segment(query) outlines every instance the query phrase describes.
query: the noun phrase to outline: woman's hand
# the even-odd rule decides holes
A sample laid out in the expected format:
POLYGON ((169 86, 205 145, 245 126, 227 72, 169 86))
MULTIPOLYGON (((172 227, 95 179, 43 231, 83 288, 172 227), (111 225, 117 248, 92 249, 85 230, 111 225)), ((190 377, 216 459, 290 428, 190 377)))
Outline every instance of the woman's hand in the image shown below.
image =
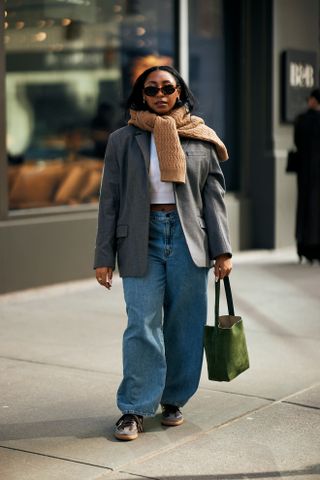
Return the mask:
POLYGON ((221 279, 229 275, 232 269, 232 261, 229 255, 225 254, 221 254, 223 255, 218 256, 215 261, 214 272, 216 280, 221 279))
POLYGON ((112 281, 113 271, 112 267, 98 267, 100 268, 96 268, 95 273, 96 271, 96 278, 99 284, 105 287, 109 290, 111 289, 112 285, 112 281))

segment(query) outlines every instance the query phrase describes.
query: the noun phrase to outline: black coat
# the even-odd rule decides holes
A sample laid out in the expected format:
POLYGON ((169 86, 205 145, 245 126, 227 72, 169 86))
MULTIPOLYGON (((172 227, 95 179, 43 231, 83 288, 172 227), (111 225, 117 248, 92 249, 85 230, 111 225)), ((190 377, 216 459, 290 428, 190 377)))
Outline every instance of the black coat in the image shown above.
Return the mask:
POLYGON ((320 259, 320 111, 311 109, 297 117, 294 128, 294 138, 298 153, 299 160, 297 173, 298 193, 297 213, 296 222, 296 235, 298 251, 299 256, 303 256, 310 260, 316 259, 320 259))

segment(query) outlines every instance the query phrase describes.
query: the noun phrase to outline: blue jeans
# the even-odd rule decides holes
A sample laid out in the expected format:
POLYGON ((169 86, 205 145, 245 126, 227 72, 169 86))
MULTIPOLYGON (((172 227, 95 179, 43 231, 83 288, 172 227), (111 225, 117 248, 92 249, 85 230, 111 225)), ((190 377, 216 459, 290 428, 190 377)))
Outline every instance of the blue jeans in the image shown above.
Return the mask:
POLYGON ((184 236, 177 212, 151 212, 150 221, 148 271, 144 277, 123 277, 123 284, 128 320, 128 324, 123 337, 123 379, 117 392, 117 404, 122 413, 132 413, 145 416, 154 416, 160 403, 183 406, 198 388, 203 356, 203 333, 207 315, 207 285, 208 269, 197 267, 191 257, 184 236))

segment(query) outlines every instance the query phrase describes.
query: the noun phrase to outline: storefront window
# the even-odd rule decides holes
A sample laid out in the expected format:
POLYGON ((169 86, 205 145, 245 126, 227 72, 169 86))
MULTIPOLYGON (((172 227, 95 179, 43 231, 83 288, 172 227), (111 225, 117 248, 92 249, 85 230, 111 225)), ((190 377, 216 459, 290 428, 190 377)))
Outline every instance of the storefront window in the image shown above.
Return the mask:
POLYGON ((208 125, 213 128, 228 146, 230 161, 221 165, 225 175, 228 191, 238 189, 239 184, 238 163, 240 156, 236 154, 232 131, 235 106, 230 103, 237 88, 236 78, 226 74, 230 68, 226 59, 230 57, 228 49, 234 50, 238 47, 227 40, 234 26, 229 24, 229 16, 226 8, 227 2, 220 0, 189 0, 189 79, 191 88, 194 92, 199 102, 199 115, 203 117, 208 125))
POLYGON ((99 191, 104 152, 110 133, 124 123, 123 101, 129 93, 132 82, 143 69, 156 64, 174 64, 173 0, 152 1, 144 0, 6 0, 5 5, 6 89, 7 113, 7 153, 9 165, 9 209, 17 209, 64 205, 74 205, 97 202, 99 191))
POLYGON ((225 95, 224 86, 225 82, 224 67, 224 40, 223 17, 223 0, 189 0, 189 63, 190 73, 189 75, 190 85, 196 96, 199 102, 200 112, 208 125, 215 129, 220 136, 224 136, 225 132, 225 120, 224 116, 225 112, 224 101, 225 95))

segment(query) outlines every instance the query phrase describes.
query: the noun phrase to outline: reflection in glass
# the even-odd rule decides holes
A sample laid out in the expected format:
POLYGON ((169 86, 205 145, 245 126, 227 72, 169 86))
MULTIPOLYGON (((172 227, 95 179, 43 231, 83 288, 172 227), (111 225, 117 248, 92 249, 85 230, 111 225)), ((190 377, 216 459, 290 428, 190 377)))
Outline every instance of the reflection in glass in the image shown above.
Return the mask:
POLYGON ((110 132, 124 124, 123 99, 128 95, 133 79, 146 67, 160 63, 173 64, 173 31, 172 20, 173 0, 165 0, 161 2, 142 0, 44 0, 40 2, 8 0, 6 4, 6 24, 5 37, 7 74, 6 79, 7 109, 7 147, 9 167, 9 199, 10 209, 16 209, 98 202, 98 198, 104 153, 110 132))
POLYGON ((236 111, 235 113, 234 95, 239 95, 238 88, 239 79, 237 75, 230 75, 230 72, 236 73, 236 67, 231 64, 239 48, 233 22, 239 21, 230 2, 225 2, 221 0, 188 0, 189 8, 189 52, 190 86, 199 102, 199 109, 198 114, 205 119, 206 123, 215 130, 228 146, 230 161, 221 164, 225 177, 228 191, 238 191, 240 174, 239 153, 235 141, 237 134, 234 129, 236 111))
POLYGON ((209 126, 215 129, 220 136, 224 139, 225 133, 225 67, 224 63, 225 59, 223 1, 221 0, 189 0, 189 50, 190 86, 199 102, 201 111, 199 112, 209 126))

